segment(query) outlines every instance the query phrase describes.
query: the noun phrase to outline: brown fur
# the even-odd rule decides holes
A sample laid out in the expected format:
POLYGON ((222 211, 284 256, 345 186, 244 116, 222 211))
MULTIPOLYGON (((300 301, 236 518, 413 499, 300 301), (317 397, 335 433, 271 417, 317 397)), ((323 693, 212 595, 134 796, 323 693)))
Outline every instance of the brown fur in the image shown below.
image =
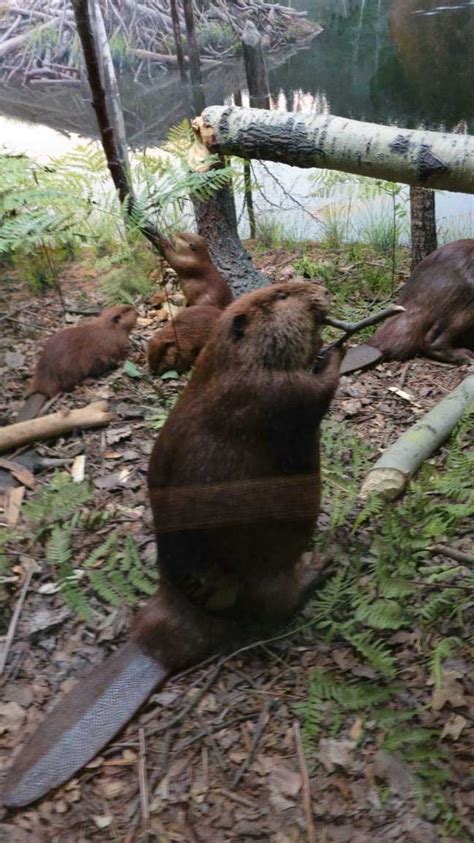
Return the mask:
MULTIPOLYGON (((63 330, 49 337, 45 344, 26 394, 32 397, 40 394, 50 399, 60 392, 69 392, 84 379, 101 375, 118 364, 126 356, 129 346, 129 333, 136 324, 137 314, 134 308, 127 305, 116 305, 103 311, 99 317, 80 325, 63 330)), ((34 405, 30 398, 25 404, 18 416, 21 421, 34 416, 24 412, 34 405)))
POLYGON ((180 286, 186 298, 187 305, 210 305, 223 309, 229 305, 233 299, 232 290, 213 264, 204 238, 196 234, 184 232, 180 232, 175 236, 173 244, 164 248, 165 257, 169 264, 177 273, 180 286))
POLYGON ((169 323, 152 337, 148 344, 147 354, 150 370, 155 374, 159 375, 169 370, 175 370, 180 373, 188 371, 194 363, 199 353, 209 339, 213 327, 221 314, 221 309, 208 305, 196 305, 184 309, 169 323))
POLYGON ((405 285, 396 303, 406 307, 406 312, 389 319, 379 328, 368 343, 381 351, 385 359, 404 360, 418 354, 449 362, 461 362, 474 359, 474 239, 453 241, 433 252, 419 264, 405 285))
POLYGON ((128 643, 96 669, 67 696, 25 746, 9 772, 3 799, 6 805, 17 807, 37 799, 65 780, 101 750, 160 682, 165 681, 168 674, 258 629, 261 622, 284 618, 298 606, 307 583, 302 557, 312 536, 320 500, 319 424, 327 412, 338 382, 341 349, 331 351, 316 376, 309 370, 321 345, 319 330, 327 308, 326 292, 312 283, 291 282, 272 286, 244 296, 222 313, 209 340, 199 357, 190 383, 170 415, 154 447, 149 466, 149 489, 159 553, 160 583, 158 591, 138 615, 128 643))
POLYGON ((341 351, 332 352, 323 370, 315 375, 308 370, 321 346, 320 326, 327 309, 327 291, 310 283, 291 282, 272 286, 244 296, 224 311, 198 360, 191 381, 169 417, 155 445, 149 467, 149 493, 154 514, 162 586, 139 618, 133 638, 170 668, 195 660, 233 634, 241 624, 286 616, 296 608, 301 596, 301 557, 310 540, 319 508, 319 424, 327 411, 337 385, 341 351), (166 507, 171 512, 180 506, 180 528, 170 532, 166 525, 166 507), (189 528, 191 524, 206 524, 212 511, 212 526, 206 529, 189 528), (286 483, 293 495, 285 513, 286 483), (244 523, 240 523, 239 511, 245 512, 244 523))

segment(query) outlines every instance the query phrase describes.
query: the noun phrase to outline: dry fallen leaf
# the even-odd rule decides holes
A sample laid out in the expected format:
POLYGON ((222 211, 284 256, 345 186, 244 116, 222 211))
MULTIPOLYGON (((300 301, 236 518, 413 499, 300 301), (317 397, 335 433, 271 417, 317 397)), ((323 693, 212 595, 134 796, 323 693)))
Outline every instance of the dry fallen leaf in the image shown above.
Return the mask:
POLYGON ((7 525, 11 527, 16 525, 20 516, 21 505, 25 494, 25 487, 23 486, 7 489, 4 493, 4 503, 5 517, 7 525))
POLYGON ((18 368, 22 367, 25 361, 25 355, 18 351, 13 352, 6 352, 4 358, 5 365, 9 368, 18 368))
POLYGON ((384 750, 379 750, 376 754, 374 760, 374 774, 379 778, 386 780, 393 792, 400 795, 409 794, 413 788, 413 778, 409 769, 400 759, 384 750))
POLYGON ((353 752, 355 745, 354 740, 345 739, 321 738, 319 745, 318 757, 325 768, 328 772, 333 772, 337 765, 346 769, 350 769, 353 764, 353 752))
POLYGON ((0 735, 6 732, 10 732, 18 730, 21 727, 25 720, 26 716, 25 712, 21 706, 14 702, 10 702, 5 704, 0 704, 0 735))
POLYGON ((461 715, 452 713, 445 724, 441 736, 442 738, 447 737, 451 737, 454 741, 458 740, 463 730, 467 724, 467 720, 461 715))
POLYGON ((291 801, 288 797, 294 798, 298 793, 302 785, 301 774, 281 763, 273 768, 269 775, 270 800, 276 811, 284 811, 294 806, 294 801, 291 801))
POLYGON ((35 482, 34 477, 31 471, 20 463, 3 458, 0 457, 0 468, 8 470, 17 481, 30 489, 34 489, 35 482))
POLYGON ((112 823, 113 819, 112 815, 93 815, 92 819, 96 825, 100 829, 104 829, 108 827, 112 823))
POLYGON ((357 718, 349 731, 349 735, 352 741, 357 742, 360 738, 362 734, 363 730, 362 726, 363 726, 363 718, 357 718))
POLYGON ((441 710, 447 702, 454 708, 466 705, 466 700, 463 688, 459 681, 461 675, 458 671, 442 670, 441 682, 439 686, 434 688, 432 695, 432 708, 436 711, 441 710))

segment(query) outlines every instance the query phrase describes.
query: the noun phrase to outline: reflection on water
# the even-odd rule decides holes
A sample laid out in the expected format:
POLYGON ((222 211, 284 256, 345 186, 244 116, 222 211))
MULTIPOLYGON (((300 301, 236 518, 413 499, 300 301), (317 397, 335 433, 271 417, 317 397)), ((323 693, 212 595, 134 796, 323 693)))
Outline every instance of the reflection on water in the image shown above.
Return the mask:
POLYGON ((333 114, 385 124, 393 123, 410 128, 422 125, 427 128, 453 130, 460 125, 474 134, 474 0, 462 4, 458 0, 440 5, 439 0, 294 0, 293 5, 301 9, 309 9, 312 18, 322 23, 325 28, 322 34, 312 42, 308 49, 300 52, 269 74, 274 100, 281 100, 281 93, 290 104, 298 91, 297 99, 315 97, 310 110, 319 112, 321 102, 333 114))
MULTIPOLYGON (((273 106, 280 110, 317 113, 332 113, 357 119, 404 126, 474 132, 474 0, 445 2, 442 6, 438 0, 293 0, 292 6, 309 11, 310 18, 323 24, 325 30, 306 47, 282 61, 281 57, 269 56, 269 76, 273 106)), ((27 153, 40 160, 69 151, 82 140, 77 135, 96 138, 97 130, 87 90, 57 91, 26 88, 13 84, 0 90, 0 114, 8 115, 10 119, 0 118, 0 144, 27 153)), ((176 74, 168 74, 162 81, 139 85, 129 78, 121 78, 120 83, 127 133, 131 146, 138 149, 154 147, 163 139, 168 128, 185 118, 188 107, 186 94, 176 74)), ((206 78, 205 94, 208 105, 231 101, 233 92, 244 85, 241 61, 221 67, 206 78)), ((474 197, 457 194, 438 194, 438 218, 462 216, 458 224, 464 229, 474 213, 474 197)), ((321 202, 307 199, 311 189, 307 172, 272 164, 272 170, 300 202, 320 208, 321 202)), ((284 214, 294 232, 303 236, 318 236, 318 226, 308 215, 295 209, 284 214)), ((263 172, 261 176, 264 185, 269 176, 263 172)), ((270 186, 270 195, 275 196, 275 187, 270 186)))

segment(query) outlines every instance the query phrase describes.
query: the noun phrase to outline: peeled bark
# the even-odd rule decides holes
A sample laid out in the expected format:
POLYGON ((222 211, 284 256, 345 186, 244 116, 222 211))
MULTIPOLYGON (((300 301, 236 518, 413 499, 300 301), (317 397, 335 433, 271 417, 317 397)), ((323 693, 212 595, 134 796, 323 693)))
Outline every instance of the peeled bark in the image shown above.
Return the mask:
POLYGON ((314 167, 326 168, 393 181, 433 188, 474 193, 474 136, 405 129, 356 121, 326 114, 316 115, 270 111, 222 106, 213 106, 205 109, 200 118, 195 121, 195 129, 210 152, 247 158, 257 158, 284 163, 305 168, 314 167))
POLYGON ((360 497, 365 498, 370 494, 378 494, 387 499, 393 499, 403 491, 410 478, 420 466, 449 435, 455 425, 474 402, 474 373, 468 375, 457 387, 407 431, 382 455, 369 472, 362 485, 360 497))
POLYGON ((421 187, 411 186, 410 193, 411 237, 411 268, 412 272, 421 261, 437 248, 436 215, 435 210, 435 192, 421 187))
POLYGON ((108 410, 108 405, 106 401, 98 401, 80 409, 60 411, 34 419, 5 426, 0 428, 0 451, 6 451, 15 449, 29 443, 59 436, 76 428, 84 429, 101 426, 108 423, 112 417, 108 410))

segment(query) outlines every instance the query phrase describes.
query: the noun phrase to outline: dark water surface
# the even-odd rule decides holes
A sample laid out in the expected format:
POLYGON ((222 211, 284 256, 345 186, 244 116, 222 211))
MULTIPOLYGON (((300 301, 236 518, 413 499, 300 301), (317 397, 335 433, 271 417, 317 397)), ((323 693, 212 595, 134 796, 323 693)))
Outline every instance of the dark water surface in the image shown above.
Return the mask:
MULTIPOLYGON (((273 106, 279 109, 319 113, 324 112, 377 123, 474 133, 474 0, 293 0, 289 5, 308 11, 311 19, 322 24, 324 30, 305 49, 289 50, 287 55, 268 56, 269 74, 273 106)), ((98 133, 87 89, 27 88, 14 83, 5 88, 0 86, 0 143, 37 157, 66 151, 78 138, 69 140, 69 132, 88 138, 98 138, 98 133)), ((155 146, 163 140, 169 128, 184 119, 187 113, 186 95, 176 73, 172 72, 152 80, 121 78, 120 83, 127 133, 131 146, 138 149, 155 146)), ((232 94, 238 88, 243 89, 243 102, 247 102, 242 61, 238 59, 206 75, 205 94, 208 105, 232 101, 232 94)), ((461 194, 438 194, 438 218, 457 219, 451 229, 458 236, 473 236, 474 197, 461 194)), ((307 172, 288 167, 271 165, 272 172, 303 201, 311 189, 307 172)), ((315 224, 308 229, 308 215, 302 217, 295 211, 290 213, 290 221, 299 237, 316 233, 315 224)), ((277 208, 286 204, 271 183, 269 187, 277 208)), ((263 172, 263 179, 268 182, 268 173, 263 172)))
POLYGON ((308 49, 299 53, 270 74, 272 92, 279 105, 292 110, 325 110, 337 115, 384 124, 395 123, 408 129, 422 125, 431 129, 462 130, 474 134, 474 0, 344 0, 294 0, 293 7, 308 10, 312 19, 321 23, 325 28, 308 49))

